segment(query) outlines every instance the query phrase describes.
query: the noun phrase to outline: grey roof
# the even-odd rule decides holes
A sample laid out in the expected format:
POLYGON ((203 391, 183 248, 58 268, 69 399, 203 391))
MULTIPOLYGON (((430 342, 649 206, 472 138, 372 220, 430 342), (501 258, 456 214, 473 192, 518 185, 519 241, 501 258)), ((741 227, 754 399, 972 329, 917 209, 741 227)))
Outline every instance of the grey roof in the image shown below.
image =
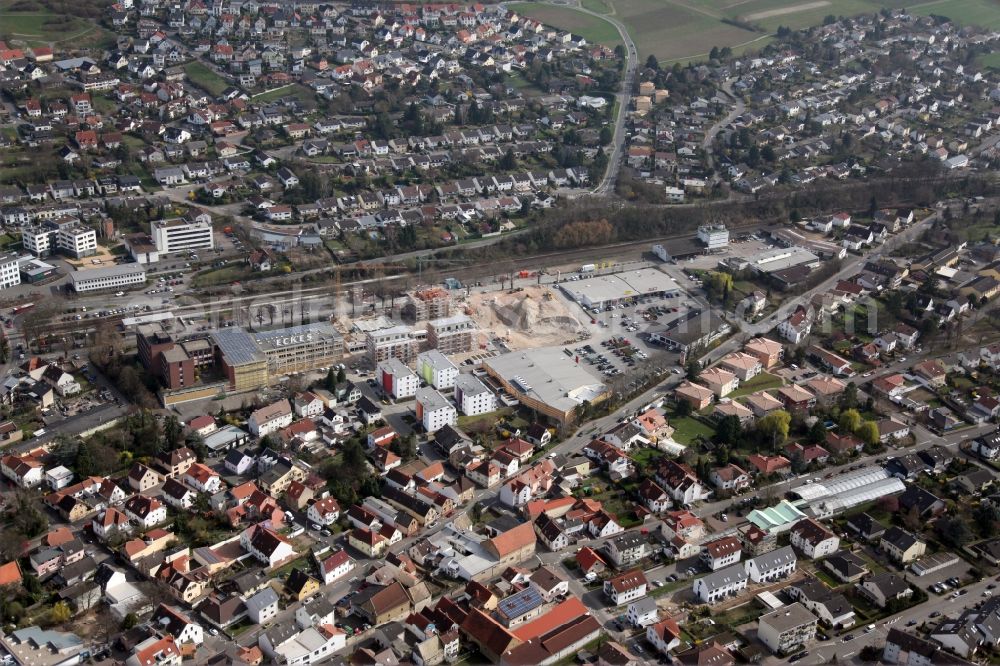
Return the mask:
POLYGON ((713 572, 699 579, 706 588, 710 591, 747 580, 748 577, 742 564, 735 564, 735 565, 713 572))
POLYGON ((766 623, 773 628, 779 633, 817 621, 817 618, 811 613, 800 603, 796 603, 780 608, 768 614, 761 617, 759 621, 762 624, 766 623))
POLYGON ((785 566, 789 563, 793 563, 797 562, 797 558, 791 546, 786 546, 778 549, 747 560, 746 565, 748 569, 751 563, 762 573, 785 566))
POLYGON ((71 281, 76 284, 82 281, 104 278, 116 277, 137 274, 145 275, 145 268, 139 264, 121 264, 119 265, 75 271, 69 274, 71 281))
POLYGON ((267 587, 245 600, 245 605, 249 611, 258 611, 273 604, 277 604, 279 600, 278 595, 272 587, 267 587))
POLYGON ((57 651, 61 651, 82 646, 84 641, 72 633, 41 629, 38 625, 12 631, 12 635, 19 644, 29 642, 39 646, 50 646, 57 651))
POLYGON ((865 580, 865 584, 872 584, 887 598, 892 598, 905 591, 910 588, 905 581, 894 573, 889 572, 885 572, 873 576, 865 580))
POLYGON ((899 549, 905 551, 919 541, 914 535, 899 527, 893 526, 884 533, 881 538, 899 549))

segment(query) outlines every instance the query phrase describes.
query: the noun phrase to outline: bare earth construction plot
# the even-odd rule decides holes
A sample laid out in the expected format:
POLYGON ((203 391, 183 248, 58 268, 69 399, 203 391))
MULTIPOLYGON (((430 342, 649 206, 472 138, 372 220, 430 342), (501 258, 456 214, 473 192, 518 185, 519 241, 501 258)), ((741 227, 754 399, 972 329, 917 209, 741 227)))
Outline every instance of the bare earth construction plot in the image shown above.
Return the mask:
MULTIPOLYGON (((665 64, 705 59, 713 46, 732 48, 736 53, 765 46, 779 26, 799 29, 822 24, 827 16, 847 16, 875 12, 882 8, 906 8, 913 13, 924 15, 936 14, 946 16, 958 24, 1000 29, 1000 4, 991 0, 933 0, 915 3, 904 0, 601 0, 601 4, 609 7, 616 18, 626 25, 643 58, 650 54, 656 55, 665 64)), ((512 6, 518 11, 551 25, 581 34, 588 39, 612 45, 619 43, 613 27, 597 18, 568 8, 523 2, 512 6), (590 31, 594 38, 580 30, 590 31)), ((595 0, 585 0, 583 6, 596 11, 595 0)))

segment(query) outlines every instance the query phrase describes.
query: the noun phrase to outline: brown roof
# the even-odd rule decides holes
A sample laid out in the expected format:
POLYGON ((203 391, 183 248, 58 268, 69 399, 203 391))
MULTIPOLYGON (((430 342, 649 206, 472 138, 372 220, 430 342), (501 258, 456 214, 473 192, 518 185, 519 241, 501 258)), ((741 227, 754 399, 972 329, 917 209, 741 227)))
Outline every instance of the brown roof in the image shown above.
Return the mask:
POLYGON ((379 615, 385 612, 399 607, 405 604, 409 604, 409 597, 401 583, 396 581, 372 595, 367 602, 375 615, 379 615))
POLYGON ((495 553, 498 559, 502 559, 508 555, 527 546, 536 542, 536 536, 531 523, 525 522, 485 542, 495 553))
POLYGON ((473 608, 468 614, 461 625, 461 631, 481 647, 488 657, 502 655, 509 649, 517 645, 521 642, 509 631, 490 617, 478 609, 473 608))

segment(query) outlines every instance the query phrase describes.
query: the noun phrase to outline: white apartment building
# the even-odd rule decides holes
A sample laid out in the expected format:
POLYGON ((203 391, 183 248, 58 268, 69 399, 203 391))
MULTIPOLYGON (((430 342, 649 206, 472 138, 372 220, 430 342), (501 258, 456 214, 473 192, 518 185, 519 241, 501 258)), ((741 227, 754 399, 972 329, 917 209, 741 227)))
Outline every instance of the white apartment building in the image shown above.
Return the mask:
POLYGON ((214 238, 211 221, 199 216, 195 218, 175 218, 150 222, 151 229, 150 233, 158 252, 164 254, 186 252, 201 250, 210 250, 214 248, 214 238))
POLYGON ((427 433, 433 433, 447 425, 455 426, 457 420, 457 411, 447 398, 439 392, 431 388, 423 387, 416 392, 416 415, 427 433))
POLYGON ((439 390, 449 389, 455 387, 455 381, 459 374, 458 368, 440 351, 435 348, 421 353, 417 357, 417 373, 425 383, 439 390))
POLYGON ((462 374, 457 377, 454 388, 454 398, 464 416, 472 416, 492 412, 498 408, 497 395, 472 374, 462 374))
POLYGON ((378 364, 377 371, 378 380, 383 390, 397 399, 413 397, 420 385, 419 379, 410 368, 397 358, 390 358, 378 364))
POLYGON ((366 332, 366 351, 370 361, 376 364, 380 363, 390 358, 397 358, 405 363, 413 360, 416 356, 418 348, 418 342, 410 326, 400 325, 393 327, 366 332))
POLYGON ((43 257, 49 255, 53 250, 53 239, 52 230, 39 226, 26 226, 22 228, 22 244, 24 249, 32 253, 38 257, 43 257))
POLYGON ((12 253, 0 255, 0 289, 16 286, 21 283, 19 266, 17 254, 12 253))
POLYGON ((146 280, 146 272, 144 267, 138 264, 123 264, 102 268, 98 268, 72 272, 69 276, 74 290, 78 293, 93 291, 117 289, 144 284, 146 280))
POLYGON ((800 603, 796 602, 759 618, 758 637, 765 646, 773 653, 786 655, 812 641, 815 637, 819 620, 800 603))

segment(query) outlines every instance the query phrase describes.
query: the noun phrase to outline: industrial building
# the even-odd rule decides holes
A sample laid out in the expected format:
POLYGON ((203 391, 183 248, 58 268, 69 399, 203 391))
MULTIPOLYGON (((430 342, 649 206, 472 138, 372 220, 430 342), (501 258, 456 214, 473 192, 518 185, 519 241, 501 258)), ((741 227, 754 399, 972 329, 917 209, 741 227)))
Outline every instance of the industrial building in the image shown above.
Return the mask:
POLYGON ((701 225, 697 231, 697 238, 709 251, 724 250, 728 246, 730 238, 729 230, 723 224, 701 225))
POLYGON ((664 329, 649 333, 649 341, 654 344, 662 345, 673 351, 686 352, 692 349, 704 347, 729 334, 732 329, 731 325, 711 311, 703 311, 698 308, 685 312, 672 321, 668 323, 664 329))
POLYGON ((122 264, 113 266, 74 271, 69 275, 72 287, 77 293, 105 290, 119 289, 146 284, 146 273, 145 268, 138 264, 122 264))
POLYGON ((486 359, 482 363, 483 369, 509 393, 523 404, 559 423, 566 424, 575 420, 577 407, 586 402, 599 403, 608 397, 608 389, 600 380, 564 354, 560 348, 547 347, 514 352, 486 359))
POLYGON ((57 267, 34 257, 28 255, 18 258, 18 266, 20 273, 20 282, 25 282, 30 284, 34 284, 42 282, 57 275, 58 271, 57 267))
POLYGON ((204 250, 211 250, 214 246, 214 236, 210 217, 206 214, 190 214, 184 217, 152 221, 150 225, 150 235, 158 254, 166 254, 204 250))
POLYGON ((465 353, 473 350, 474 342, 474 336, 477 331, 477 327, 471 318, 466 315, 462 314, 449 317, 434 319, 427 323, 427 341, 429 347, 448 355, 465 353))
POLYGON ((785 270, 794 267, 802 266, 811 270, 817 268, 821 263, 820 258, 811 252, 801 247, 793 246, 784 248, 775 248, 756 255, 750 260, 750 266, 759 273, 770 274, 785 270))
POLYGON ((237 391, 254 390, 285 374, 312 370, 333 365, 343 357, 344 345, 343 338, 330 324, 314 323, 267 331, 250 333, 238 327, 220 329, 212 333, 218 360, 231 390, 237 391))
POLYGON ((602 308, 648 296, 657 297, 678 297, 682 295, 681 289, 671 277, 659 270, 650 268, 644 268, 615 274, 603 275, 582 280, 561 283, 560 287, 571 299, 587 309, 602 308))

